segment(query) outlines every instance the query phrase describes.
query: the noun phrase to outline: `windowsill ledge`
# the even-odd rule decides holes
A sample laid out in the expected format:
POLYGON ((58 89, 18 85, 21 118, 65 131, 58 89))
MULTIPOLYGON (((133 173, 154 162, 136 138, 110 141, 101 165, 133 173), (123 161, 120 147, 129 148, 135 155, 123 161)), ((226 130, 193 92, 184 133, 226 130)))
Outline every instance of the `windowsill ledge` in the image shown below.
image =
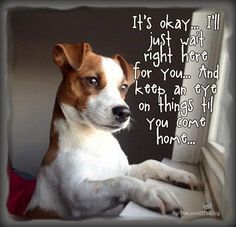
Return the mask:
MULTIPOLYGON (((217 216, 217 214, 213 215, 212 216, 212 212, 208 212, 203 209, 203 205, 207 202, 203 191, 190 190, 169 184, 164 182, 149 179, 145 182, 155 185, 160 188, 163 188, 163 190, 168 190, 176 194, 177 197, 181 203, 183 207, 182 218, 177 218, 174 214, 166 215, 160 215, 162 214, 147 209, 133 202, 129 202, 122 212, 121 212, 120 216, 123 217, 141 220, 142 219, 159 219, 164 221, 167 220, 171 221, 180 222, 188 220, 195 221, 204 219, 204 221, 208 220, 217 221, 221 220, 217 216)), ((185 170, 194 173, 197 177, 201 178, 200 175, 200 170, 198 166, 184 163, 180 162, 176 162, 166 159, 165 158, 162 162, 170 166, 185 170)))

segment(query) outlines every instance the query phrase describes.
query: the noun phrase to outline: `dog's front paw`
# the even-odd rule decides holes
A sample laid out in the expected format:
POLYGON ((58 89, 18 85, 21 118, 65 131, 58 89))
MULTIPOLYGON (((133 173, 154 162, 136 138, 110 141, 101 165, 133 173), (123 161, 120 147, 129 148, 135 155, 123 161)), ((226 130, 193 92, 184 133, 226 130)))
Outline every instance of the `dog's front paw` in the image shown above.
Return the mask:
POLYGON ((193 174, 189 172, 182 170, 177 170, 170 173, 167 180, 171 183, 175 185, 194 190, 202 190, 202 184, 199 178, 198 178, 193 174))
POLYGON ((174 194, 168 191, 166 191, 160 190, 155 187, 150 186, 145 189, 140 190, 136 195, 134 201, 147 208, 151 210, 159 212, 163 215, 167 213, 177 212, 179 213, 183 208, 182 206, 174 194))

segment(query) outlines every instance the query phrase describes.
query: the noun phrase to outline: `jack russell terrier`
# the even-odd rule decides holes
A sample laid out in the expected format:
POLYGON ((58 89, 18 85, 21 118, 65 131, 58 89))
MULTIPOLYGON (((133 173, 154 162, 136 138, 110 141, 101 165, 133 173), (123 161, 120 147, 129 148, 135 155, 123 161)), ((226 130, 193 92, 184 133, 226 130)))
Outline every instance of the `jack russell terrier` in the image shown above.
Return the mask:
POLYGON ((128 126, 130 119, 130 109, 124 100, 129 86, 135 81, 133 68, 122 56, 116 55, 112 58, 105 57, 95 54, 88 43, 81 44, 57 44, 53 50, 53 60, 59 67, 63 75, 63 79, 58 89, 55 102, 51 125, 49 148, 43 160, 37 180, 36 188, 25 213, 28 218, 75 218, 101 214, 129 201, 133 201, 147 208, 159 210, 163 214, 182 208, 176 197, 170 192, 161 190, 144 182, 148 178, 187 185, 192 189, 198 188, 202 183, 191 173, 173 168, 154 160, 147 160, 140 164, 130 165, 117 140, 112 134, 128 126))

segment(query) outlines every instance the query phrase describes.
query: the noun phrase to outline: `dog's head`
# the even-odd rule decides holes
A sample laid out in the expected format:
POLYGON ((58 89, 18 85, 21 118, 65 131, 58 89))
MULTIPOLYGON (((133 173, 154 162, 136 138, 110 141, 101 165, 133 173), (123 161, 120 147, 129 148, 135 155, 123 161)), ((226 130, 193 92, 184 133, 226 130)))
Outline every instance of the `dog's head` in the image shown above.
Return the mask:
POLYGON ((130 118, 130 109, 124 100, 129 87, 134 81, 134 72, 131 65, 127 63, 125 59, 120 55, 116 55, 112 58, 103 57, 103 56, 95 54, 89 44, 85 43, 81 44, 57 44, 53 50, 53 57, 55 62, 61 70, 63 75, 63 80, 59 87, 57 95, 57 99, 66 118, 69 120, 87 125, 95 128, 113 132, 123 129, 129 124, 130 118))

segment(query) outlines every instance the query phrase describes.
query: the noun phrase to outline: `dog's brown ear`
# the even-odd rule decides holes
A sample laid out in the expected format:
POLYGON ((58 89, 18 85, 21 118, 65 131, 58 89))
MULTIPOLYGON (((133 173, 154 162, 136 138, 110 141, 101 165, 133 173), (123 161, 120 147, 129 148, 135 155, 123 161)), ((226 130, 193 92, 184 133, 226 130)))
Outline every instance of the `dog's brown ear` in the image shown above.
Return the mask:
POLYGON ((93 50, 92 49, 91 46, 87 43, 84 43, 80 44, 58 44, 54 46, 53 51, 53 58, 55 63, 64 71, 68 69, 77 69, 79 68, 86 53, 93 50))
POLYGON ((113 56, 113 59, 117 62, 118 62, 122 69, 127 80, 129 84, 130 85, 134 83, 137 78, 138 80, 138 78, 140 74, 139 70, 136 71, 136 75, 135 76, 135 72, 133 68, 133 65, 128 63, 121 55, 117 54, 113 56))

